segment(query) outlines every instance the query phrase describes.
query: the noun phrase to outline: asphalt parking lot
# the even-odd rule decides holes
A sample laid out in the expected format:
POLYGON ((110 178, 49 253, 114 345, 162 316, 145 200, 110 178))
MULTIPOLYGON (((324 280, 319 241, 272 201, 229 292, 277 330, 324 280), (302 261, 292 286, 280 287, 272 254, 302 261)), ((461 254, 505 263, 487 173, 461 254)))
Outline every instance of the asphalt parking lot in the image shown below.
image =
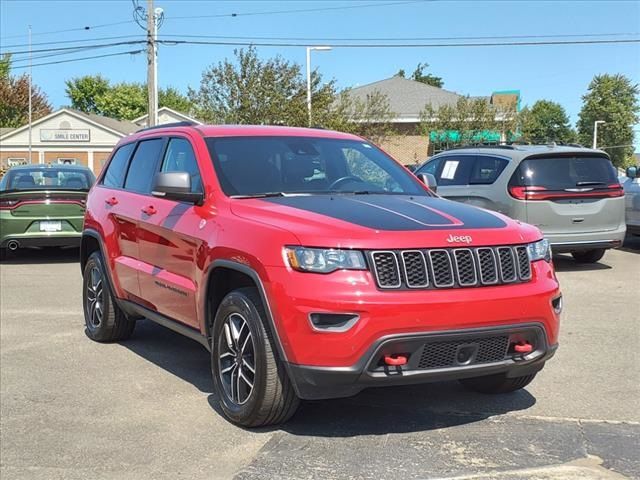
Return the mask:
POLYGON ((99 345, 85 337, 81 305, 81 278, 75 251, 24 252, 0 266, 0 476, 4 479, 198 479, 202 478, 275 479, 418 479, 422 478, 589 479, 640 478, 640 238, 633 238, 623 250, 609 252, 600 264, 579 267, 567 256, 555 258, 566 304, 558 353, 529 388, 510 395, 491 397, 465 392, 456 382, 389 389, 372 389, 350 399, 304 403, 294 418, 281 428, 247 431, 231 425, 216 410, 207 352, 196 343, 149 322, 141 320, 132 339, 119 344, 99 345))

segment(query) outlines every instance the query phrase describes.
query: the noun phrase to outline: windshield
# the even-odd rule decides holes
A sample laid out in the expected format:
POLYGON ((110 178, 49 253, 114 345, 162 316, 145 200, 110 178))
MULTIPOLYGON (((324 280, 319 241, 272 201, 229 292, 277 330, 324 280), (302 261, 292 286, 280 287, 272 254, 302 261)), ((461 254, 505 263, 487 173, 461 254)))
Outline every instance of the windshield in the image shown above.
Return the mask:
POLYGON ((599 156, 583 157, 549 157, 533 159, 527 159, 522 162, 514 178, 516 184, 523 186, 534 186, 543 187, 548 190, 561 190, 578 187, 584 187, 605 188, 609 185, 618 183, 615 170, 609 158, 599 156))
POLYGON ((3 178, 0 184, 0 190, 6 191, 11 190, 69 190, 88 191, 95 179, 93 175, 90 171, 82 169, 63 168, 39 168, 35 167, 32 169, 28 168, 10 169, 3 178))
POLYGON ((364 141, 305 137, 273 137, 230 137, 208 138, 207 142, 214 165, 223 190, 228 196, 260 196, 265 195, 351 193, 402 194, 427 195, 416 179, 376 147, 364 141))

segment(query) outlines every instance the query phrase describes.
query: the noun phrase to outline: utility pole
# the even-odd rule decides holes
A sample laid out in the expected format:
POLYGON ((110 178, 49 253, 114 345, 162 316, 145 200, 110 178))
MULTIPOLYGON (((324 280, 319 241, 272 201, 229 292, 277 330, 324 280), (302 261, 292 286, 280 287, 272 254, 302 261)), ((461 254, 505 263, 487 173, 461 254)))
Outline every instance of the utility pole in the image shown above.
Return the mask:
POLYGON ((29 157, 28 164, 32 163, 32 29, 31 25, 28 26, 29 46, 29 77, 28 88, 29 92, 28 107, 28 122, 29 126, 28 133, 28 145, 29 157))
POLYGON ((148 98, 148 126, 157 126, 158 93, 157 95, 157 29, 156 14, 152 0, 147 0, 147 53, 148 61, 147 76, 148 98))
POLYGON ((594 122, 594 128, 593 143, 592 148, 595 149, 597 148, 598 124, 605 124, 606 122, 602 120, 598 120, 594 122))

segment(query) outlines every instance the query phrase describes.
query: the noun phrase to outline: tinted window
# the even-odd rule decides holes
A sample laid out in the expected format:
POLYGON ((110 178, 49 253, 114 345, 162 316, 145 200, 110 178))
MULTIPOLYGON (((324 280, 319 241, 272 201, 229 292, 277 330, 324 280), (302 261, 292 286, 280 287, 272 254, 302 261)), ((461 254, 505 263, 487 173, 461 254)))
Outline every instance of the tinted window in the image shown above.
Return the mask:
POLYGON ((508 163, 508 160, 500 158, 485 156, 477 156, 471 175, 470 184, 493 184, 495 181, 502 172, 508 163))
POLYGON ((567 188, 586 187, 598 187, 618 183, 616 172, 610 160, 605 157, 544 157, 546 158, 526 159, 521 163, 512 180, 512 184, 543 187, 549 190, 563 190, 567 188))
POLYGON ((102 182, 105 186, 119 188, 121 188, 124 182, 124 178, 126 173, 126 168, 132 151, 135 145, 134 142, 121 147, 114 153, 112 158, 109 163, 102 182))
POLYGON ((428 173, 434 175, 435 177, 442 160, 442 158, 434 158, 436 159, 429 160, 423 167, 419 169, 416 173, 424 174, 428 173))
POLYGON ((172 138, 169 142, 161 169, 162 172, 186 172, 190 174, 191 180, 191 191, 199 193, 203 192, 201 177, 193 149, 189 141, 183 138, 172 138))
POLYGON ((95 179, 92 173, 88 170, 82 169, 60 168, 36 168, 22 169, 9 170, 3 182, 3 190, 76 190, 87 191, 92 185, 95 179))
POLYGON ((475 161, 475 156, 447 156, 442 158, 441 165, 437 172, 436 178, 439 186, 460 185, 465 185, 469 184, 471 172, 475 161))
POLYGON ((373 145, 363 141, 323 138, 274 136, 270 137, 241 137, 207 138, 207 142, 216 171, 224 192, 228 195, 256 195, 273 192, 326 194, 335 192, 340 193, 366 192, 373 193, 427 195, 415 178, 373 145))
POLYGON ((157 169, 157 165, 161 152, 164 143, 164 139, 153 139, 140 142, 133 156, 128 170, 124 187, 125 189, 141 193, 150 193, 153 180, 157 169))

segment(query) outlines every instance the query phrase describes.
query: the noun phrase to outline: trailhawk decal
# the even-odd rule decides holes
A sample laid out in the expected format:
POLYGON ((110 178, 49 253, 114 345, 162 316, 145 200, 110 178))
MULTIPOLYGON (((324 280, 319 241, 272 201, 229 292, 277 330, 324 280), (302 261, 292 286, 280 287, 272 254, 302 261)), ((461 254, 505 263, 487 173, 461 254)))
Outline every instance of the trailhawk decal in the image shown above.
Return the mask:
POLYGON ((266 198, 261 200, 323 215, 373 229, 380 230, 402 231, 417 230, 505 228, 506 224, 502 219, 490 212, 456 202, 433 197, 401 195, 377 195, 318 195, 266 198))

